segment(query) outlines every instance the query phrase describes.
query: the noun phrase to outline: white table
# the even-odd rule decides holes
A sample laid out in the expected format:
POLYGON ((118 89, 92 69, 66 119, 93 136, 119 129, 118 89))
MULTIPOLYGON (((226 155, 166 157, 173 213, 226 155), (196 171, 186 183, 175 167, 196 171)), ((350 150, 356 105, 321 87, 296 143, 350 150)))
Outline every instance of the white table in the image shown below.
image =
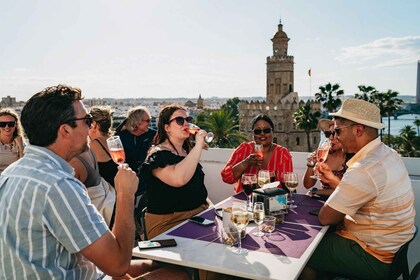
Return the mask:
MULTIPOLYGON (((167 235, 175 229, 175 227, 153 239, 163 239, 174 238, 178 245, 175 247, 162 248, 158 249, 140 250, 137 246, 133 250, 133 256, 144 258, 200 269, 231 275, 254 279, 296 279, 299 275, 315 249, 328 229, 328 226, 323 227, 319 226, 322 228, 316 235, 304 252, 299 258, 288 257, 283 255, 277 255, 269 253, 250 250, 247 255, 238 255, 231 252, 231 248, 223 244, 169 235, 167 235)), ((247 228, 247 233, 251 231, 256 225, 251 222, 247 228)), ((299 222, 300 227, 314 227, 314 225, 306 225, 299 222)), ((176 227, 184 226, 185 222, 176 227)), ((288 224, 293 226, 293 223, 288 224)))

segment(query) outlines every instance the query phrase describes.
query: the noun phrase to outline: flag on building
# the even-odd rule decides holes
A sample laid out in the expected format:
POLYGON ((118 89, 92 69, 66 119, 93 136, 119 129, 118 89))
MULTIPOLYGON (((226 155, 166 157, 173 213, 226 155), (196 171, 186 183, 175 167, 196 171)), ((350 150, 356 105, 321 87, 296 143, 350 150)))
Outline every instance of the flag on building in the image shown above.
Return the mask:
POLYGON ((311 78, 311 67, 308 71, 308 74, 311 78))

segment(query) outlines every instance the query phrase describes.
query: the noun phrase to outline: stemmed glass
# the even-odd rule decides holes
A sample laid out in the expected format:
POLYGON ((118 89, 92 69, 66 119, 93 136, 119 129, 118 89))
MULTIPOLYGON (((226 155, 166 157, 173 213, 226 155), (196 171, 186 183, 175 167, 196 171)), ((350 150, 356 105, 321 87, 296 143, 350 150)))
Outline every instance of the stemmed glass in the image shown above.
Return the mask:
MULTIPOLYGON (((187 123, 186 128, 185 130, 189 133, 195 135, 200 131, 200 127, 192 123, 187 123)), ((209 143, 213 140, 214 136, 215 135, 211 132, 208 132, 205 138, 205 140, 208 144, 209 143)))
POLYGON ((263 145, 257 144, 255 144, 254 147, 254 151, 258 158, 258 160, 264 160, 263 145))
MULTIPOLYGON (((316 154, 317 162, 325 162, 328 156, 329 150, 331 146, 330 141, 329 139, 325 139, 325 140, 320 142, 317 151, 316 149, 316 154)), ((315 174, 309 177, 318 180, 321 178, 317 175, 319 174, 315 174)))
POLYGON ((292 193, 297 189, 298 185, 298 178, 297 173, 293 172, 288 172, 284 174, 284 181, 287 188, 290 192, 290 197, 291 203, 289 206, 290 209, 296 208, 297 206, 293 204, 292 193))
POLYGON ((272 183, 276 181, 276 172, 275 170, 273 171, 269 171, 270 178, 270 182, 272 183))
POLYGON ((253 212, 253 219, 257 226, 258 231, 253 233, 256 236, 260 236, 258 237, 264 236, 264 233, 260 231, 260 227, 263 222, 265 216, 264 207, 264 203, 262 202, 256 202, 254 203, 253 212))
POLYGON ((123 146, 121 140, 119 136, 111 136, 107 140, 106 139, 109 150, 111 157, 116 164, 121 165, 125 162, 125 154, 123 146))
MULTIPOLYGON (((232 206, 231 222, 239 232, 239 236, 241 236, 243 230, 245 229, 249 222, 250 217, 248 216, 250 215, 246 208, 246 204, 238 202, 234 202, 232 206)), ((233 250, 234 253, 242 255, 247 253, 249 251, 246 249, 242 248, 241 242, 241 238, 239 238, 239 242, 238 247, 237 249, 233 250)))
POLYGON ((270 183, 270 174, 268 170, 259 170, 258 175, 258 185, 261 187, 266 184, 269 183, 270 183))
POLYGON ((250 174, 246 173, 242 175, 241 181, 243 190, 247 197, 247 209, 252 209, 251 202, 251 196, 254 189, 255 191, 257 183, 257 178, 256 174, 250 174))

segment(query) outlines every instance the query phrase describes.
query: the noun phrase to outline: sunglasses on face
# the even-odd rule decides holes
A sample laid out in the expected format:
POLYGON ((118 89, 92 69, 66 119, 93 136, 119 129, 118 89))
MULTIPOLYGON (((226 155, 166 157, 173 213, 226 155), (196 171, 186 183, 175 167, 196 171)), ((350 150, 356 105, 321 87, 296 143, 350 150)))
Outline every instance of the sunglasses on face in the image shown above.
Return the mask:
POLYGON ((63 123, 68 123, 74 121, 80 120, 84 120, 87 126, 90 128, 93 122, 93 116, 90 114, 86 115, 85 117, 81 118, 73 118, 66 121, 63 123))
POLYGON ((15 127, 16 123, 15 121, 11 121, 7 122, 0 122, 0 127, 4 128, 4 127, 8 126, 9 127, 15 127))
POLYGON ((253 132, 255 135, 258 135, 262 133, 267 134, 271 133, 272 129, 270 128, 266 128, 262 129, 254 129, 253 132))
POLYGON ((349 125, 340 127, 335 127, 334 130, 335 133, 338 137, 340 134, 340 130, 344 128, 352 127, 353 126, 357 124, 353 124, 349 125))
POLYGON ((191 116, 185 117, 185 118, 180 116, 178 117, 176 117, 168 121, 168 125, 169 124, 173 121, 175 120, 177 124, 181 126, 184 125, 185 121, 188 123, 192 123, 193 119, 191 116))
POLYGON ((149 119, 142 119, 143 123, 144 122, 150 123, 151 119, 150 121, 150 117, 149 119))
POLYGON ((336 133, 335 131, 324 131, 324 134, 326 138, 330 138, 331 135, 334 139, 334 137, 336 133))

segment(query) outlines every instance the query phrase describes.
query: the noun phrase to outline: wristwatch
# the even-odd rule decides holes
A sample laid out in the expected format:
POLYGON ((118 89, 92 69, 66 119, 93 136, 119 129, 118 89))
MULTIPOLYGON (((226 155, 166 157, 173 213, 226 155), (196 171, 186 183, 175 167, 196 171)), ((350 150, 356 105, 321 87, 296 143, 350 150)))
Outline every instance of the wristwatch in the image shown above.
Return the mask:
POLYGON ((314 195, 317 193, 318 189, 315 187, 314 186, 311 190, 311 194, 314 195))

